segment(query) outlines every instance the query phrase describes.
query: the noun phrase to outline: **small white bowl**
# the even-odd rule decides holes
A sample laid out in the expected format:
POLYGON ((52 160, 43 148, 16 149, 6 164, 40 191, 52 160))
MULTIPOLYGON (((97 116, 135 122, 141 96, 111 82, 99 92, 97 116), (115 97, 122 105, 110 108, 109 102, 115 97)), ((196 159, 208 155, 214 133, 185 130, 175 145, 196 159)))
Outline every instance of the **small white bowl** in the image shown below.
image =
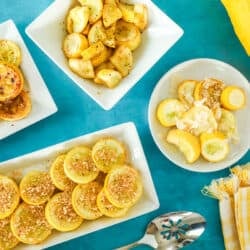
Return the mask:
POLYGON ((150 0, 139 0, 125 1, 131 3, 140 2, 147 5, 149 12, 149 24, 147 29, 143 33, 141 46, 134 52, 134 68, 128 76, 122 80, 121 84, 114 89, 108 89, 97 85, 88 80, 80 78, 69 69, 66 59, 61 49, 63 40, 65 36, 64 20, 69 8, 72 4, 72 0, 55 0, 49 7, 26 28, 27 35, 35 42, 38 47, 43 50, 45 54, 53 60, 62 70, 66 74, 84 91, 98 103, 103 109, 108 110, 112 108, 146 73, 160 58, 166 51, 170 49, 183 34, 183 30, 177 25, 167 16, 150 0))
POLYGON ((221 170, 234 164, 248 151, 250 144, 250 85, 248 81, 237 69, 230 65, 220 61, 212 59, 194 59, 182 63, 174 67, 165 74, 160 80, 156 86, 151 96, 148 112, 148 117, 151 133, 155 142, 162 153, 170 160, 177 165, 188 170, 199 172, 211 172, 221 170), (199 160, 192 164, 187 163, 181 152, 174 146, 166 142, 166 137, 168 129, 164 128, 158 121, 156 117, 156 112, 157 106, 161 100, 171 97, 177 98, 177 86, 181 81, 189 79, 200 80, 205 78, 214 78, 222 80, 228 85, 235 85, 243 88, 246 93, 247 99, 247 104, 244 109, 234 112, 237 122, 240 140, 239 144, 230 144, 230 152, 226 159, 221 162, 213 163, 206 161, 201 158, 199 160))

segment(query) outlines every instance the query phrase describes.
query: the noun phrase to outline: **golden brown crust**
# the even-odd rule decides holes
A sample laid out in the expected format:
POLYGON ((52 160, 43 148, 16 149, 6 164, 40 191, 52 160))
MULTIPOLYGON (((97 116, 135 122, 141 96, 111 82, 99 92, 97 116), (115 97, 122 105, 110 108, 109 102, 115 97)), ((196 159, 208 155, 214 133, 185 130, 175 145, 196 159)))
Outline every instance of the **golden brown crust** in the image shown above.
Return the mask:
POLYGON ((13 99, 8 100, 4 102, 0 102, 0 118, 7 121, 12 121, 19 120, 24 118, 30 113, 31 109, 31 101, 30 97, 28 93, 24 91, 22 91, 18 96, 13 99))
POLYGON ((0 101, 4 101, 15 98, 15 97, 19 95, 23 88, 24 82, 23 76, 21 72, 18 67, 9 64, 4 62, 0 62, 0 101))

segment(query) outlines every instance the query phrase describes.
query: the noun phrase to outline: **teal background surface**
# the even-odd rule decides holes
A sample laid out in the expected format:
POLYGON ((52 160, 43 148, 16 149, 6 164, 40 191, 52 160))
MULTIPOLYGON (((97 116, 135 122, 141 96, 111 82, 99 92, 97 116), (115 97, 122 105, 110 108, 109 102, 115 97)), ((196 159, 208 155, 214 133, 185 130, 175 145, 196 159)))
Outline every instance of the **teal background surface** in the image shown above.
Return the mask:
MULTIPOLYGON (((104 111, 72 82, 26 35, 24 31, 27 25, 41 13, 53 0, 46 0, 32 1, 28 0, 0 0, 0 23, 12 17, 25 41, 58 107, 59 111, 54 115, 5 139, 0 141, 0 161, 2 161, 34 151, 74 137, 127 121, 133 121, 137 127, 150 167, 161 205, 157 211, 126 222, 50 248, 56 250, 84 249, 89 250, 108 250, 134 241, 141 237, 148 222, 157 215, 176 210, 191 210, 203 214, 207 220, 207 227, 205 233, 193 244, 184 249, 189 250, 220 250, 224 249, 219 219, 217 202, 201 195, 200 190, 204 185, 209 183, 212 179, 228 175, 229 170, 206 174, 193 173, 177 167, 165 158, 157 148, 150 134, 147 119, 147 110, 150 96, 155 86, 164 73, 176 64, 192 58, 207 57, 222 60, 238 68, 250 80, 250 61, 233 32, 232 26, 224 9, 219 0, 210 0, 206 1, 196 0, 154 0, 155 4, 161 8, 165 13, 184 29, 184 36, 161 59, 111 111, 104 111)), ((245 163, 250 160, 250 153, 240 160, 240 163, 245 163)))

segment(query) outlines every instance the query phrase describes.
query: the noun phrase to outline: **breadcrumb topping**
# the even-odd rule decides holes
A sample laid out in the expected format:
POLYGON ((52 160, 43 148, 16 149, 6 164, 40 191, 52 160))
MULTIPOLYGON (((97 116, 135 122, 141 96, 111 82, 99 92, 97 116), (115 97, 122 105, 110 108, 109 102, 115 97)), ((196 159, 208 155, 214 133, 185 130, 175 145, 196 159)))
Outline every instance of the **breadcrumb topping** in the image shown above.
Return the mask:
POLYGON ((0 213, 3 213, 10 209, 13 205, 14 198, 18 195, 19 197, 19 195, 17 192, 17 191, 11 182, 7 179, 4 178, 0 180, 0 213))

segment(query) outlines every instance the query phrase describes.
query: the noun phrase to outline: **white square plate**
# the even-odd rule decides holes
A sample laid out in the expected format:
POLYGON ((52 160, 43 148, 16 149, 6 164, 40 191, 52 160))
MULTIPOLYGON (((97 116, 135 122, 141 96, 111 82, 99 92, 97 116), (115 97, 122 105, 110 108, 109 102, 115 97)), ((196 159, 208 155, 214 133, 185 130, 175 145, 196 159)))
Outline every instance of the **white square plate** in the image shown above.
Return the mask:
POLYGON ((18 131, 39 121, 49 116, 57 111, 57 108, 42 78, 27 48, 17 28, 12 20, 9 20, 0 24, 0 39, 7 39, 17 43, 21 50, 22 56, 22 61, 20 66, 24 76, 27 82, 27 86, 25 86, 30 92, 31 99, 32 105, 32 109, 29 115, 25 118, 21 120, 12 122, 4 121, 0 121, 0 140, 18 131))
POLYGON ((4 162, 0 164, 0 173, 10 175, 8 176, 16 175, 19 173, 24 174, 34 169, 47 170, 57 155, 67 152, 70 149, 75 146, 80 145, 92 146, 94 142, 100 138, 107 136, 112 136, 125 143, 128 151, 128 161, 137 169, 138 169, 141 175, 144 189, 143 195, 137 204, 129 210, 128 214, 125 217, 116 219, 104 217, 94 221, 84 221, 81 227, 74 231, 66 233, 62 233, 54 231, 50 237, 46 241, 39 245, 34 246, 22 245, 18 245, 17 249, 33 250, 46 248, 63 242, 104 228, 139 216, 152 211, 159 207, 159 203, 148 165, 142 147, 136 128, 133 123, 129 122, 79 137, 26 155, 4 162))
POLYGON ((163 55, 183 34, 183 30, 178 26, 155 5, 149 0, 130 1, 131 3, 138 2, 142 2, 147 5, 149 12, 149 26, 143 34, 141 46, 134 52, 134 67, 130 74, 125 78, 123 80, 121 84, 114 89, 109 89, 93 84, 91 81, 80 78, 70 70, 67 64, 67 61, 61 49, 63 40, 65 36, 64 21, 65 17, 72 2, 72 0, 55 0, 49 7, 26 28, 26 33, 60 68, 83 90, 97 102, 100 106, 106 110, 110 109, 118 102, 163 55))

